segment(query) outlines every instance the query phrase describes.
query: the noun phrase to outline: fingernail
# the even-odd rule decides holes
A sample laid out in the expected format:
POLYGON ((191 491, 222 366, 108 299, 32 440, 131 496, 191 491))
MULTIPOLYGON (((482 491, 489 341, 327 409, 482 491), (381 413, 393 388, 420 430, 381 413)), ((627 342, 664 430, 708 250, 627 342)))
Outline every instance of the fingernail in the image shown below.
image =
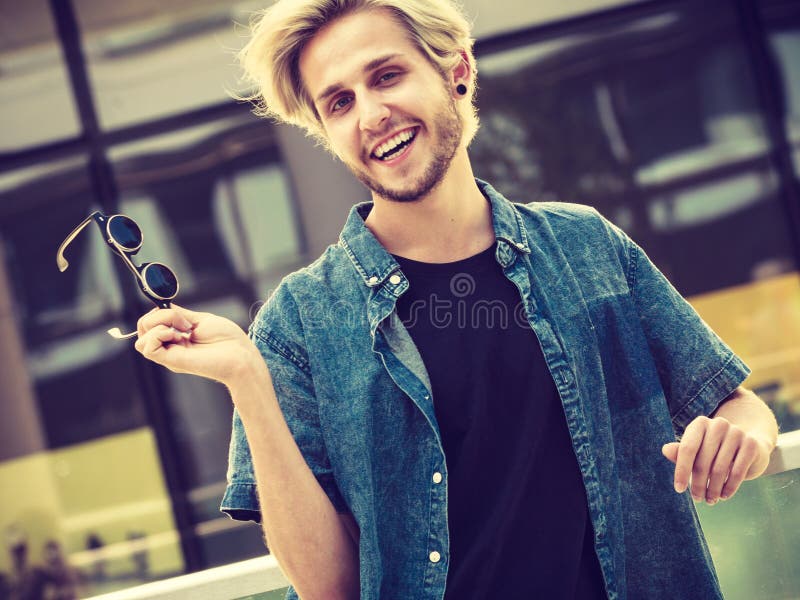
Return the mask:
POLYGON ((695 502, 699 502, 702 500, 701 497, 698 496, 694 494, 692 494, 692 497, 695 502))

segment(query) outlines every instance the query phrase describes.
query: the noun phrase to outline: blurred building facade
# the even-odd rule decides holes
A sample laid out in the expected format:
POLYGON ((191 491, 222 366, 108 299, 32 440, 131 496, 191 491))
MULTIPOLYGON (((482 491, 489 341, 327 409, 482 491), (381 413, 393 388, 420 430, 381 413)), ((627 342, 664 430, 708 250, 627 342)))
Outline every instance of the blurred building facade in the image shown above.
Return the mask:
MULTIPOLYGON (((228 520, 216 511, 224 486, 232 407, 223 387, 197 378, 176 375, 143 360, 129 343, 114 340, 105 333, 110 326, 130 329, 148 306, 120 261, 110 254, 94 229, 85 231, 67 250, 70 268, 61 275, 54 264, 57 245, 92 210, 130 215, 141 225, 146 239, 137 260, 165 262, 179 274, 181 304, 227 316, 245 327, 283 275, 311 261, 337 237, 350 205, 369 196, 342 167, 295 130, 253 118, 247 106, 229 100, 227 91, 240 89, 233 54, 244 42, 249 14, 264 3, 211 0, 111 3, 96 0, 0 1, 0 507, 4 544, 0 551, 0 596, 35 571, 46 586, 55 576, 47 564, 67 560, 73 571, 65 584, 86 595, 260 555, 264 550, 259 528, 228 520)), ((591 204, 629 233, 709 322, 754 369, 749 382, 776 411, 784 431, 800 428, 800 7, 790 0, 501 2, 464 2, 476 25, 481 129, 472 147, 475 171, 514 201, 558 200, 591 204)))

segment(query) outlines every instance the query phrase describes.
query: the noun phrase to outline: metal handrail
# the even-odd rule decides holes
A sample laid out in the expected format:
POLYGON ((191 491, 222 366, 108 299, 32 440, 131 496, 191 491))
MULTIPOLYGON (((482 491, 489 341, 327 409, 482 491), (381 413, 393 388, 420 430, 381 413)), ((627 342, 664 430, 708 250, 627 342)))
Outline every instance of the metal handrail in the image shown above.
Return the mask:
POLYGON ((776 448, 770 458, 770 462, 763 475, 771 475, 800 468, 800 429, 785 433, 779 435, 776 448))
POLYGON ((280 569, 273 555, 268 555, 154 582, 93 597, 88 600, 185 600, 189 598, 206 598, 216 600, 232 600, 287 587, 289 583, 280 569))
MULTIPOLYGON (((289 585, 273 556, 269 555, 143 585, 94 597, 88 600, 184 600, 188 598, 212 598, 216 600, 233 600, 247 596, 281 589, 289 585)), ((781 434, 778 438, 778 442, 764 475, 771 475, 800 468, 800 430, 781 434)))

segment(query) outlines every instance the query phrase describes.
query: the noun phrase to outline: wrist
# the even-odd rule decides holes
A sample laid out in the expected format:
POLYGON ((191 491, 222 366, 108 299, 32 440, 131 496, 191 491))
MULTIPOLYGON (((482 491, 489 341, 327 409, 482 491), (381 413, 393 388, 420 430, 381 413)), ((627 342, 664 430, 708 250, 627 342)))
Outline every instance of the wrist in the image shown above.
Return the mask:
POLYGON ((248 394, 251 390, 263 389, 264 384, 270 381, 269 376, 269 372, 265 361, 256 346, 252 346, 243 353, 226 379, 224 383, 234 397, 243 394, 248 394))

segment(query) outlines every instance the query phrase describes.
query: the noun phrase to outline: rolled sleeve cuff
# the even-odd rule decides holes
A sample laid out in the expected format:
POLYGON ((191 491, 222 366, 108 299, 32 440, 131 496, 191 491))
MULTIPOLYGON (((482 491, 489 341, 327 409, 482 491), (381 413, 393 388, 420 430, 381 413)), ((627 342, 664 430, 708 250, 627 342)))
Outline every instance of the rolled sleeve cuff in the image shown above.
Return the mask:
POLYGON ((686 427, 696 418, 700 416, 709 416, 718 408, 719 404, 737 388, 749 375, 751 370, 739 357, 732 353, 714 375, 702 385, 698 391, 681 409, 671 420, 678 436, 682 435, 686 427))
MULTIPOLYGON (((220 511, 228 515, 231 519, 245 521, 253 521, 261 524, 261 514, 256 483, 231 483, 227 487, 220 505, 220 511)), ((349 508, 345 502, 332 476, 317 476, 317 480, 338 513, 350 513, 349 508)))
POLYGON ((261 513, 257 493, 257 488, 255 484, 237 483, 228 485, 221 502, 220 511, 228 515, 231 519, 245 521, 253 521, 257 523, 261 523, 261 513))

